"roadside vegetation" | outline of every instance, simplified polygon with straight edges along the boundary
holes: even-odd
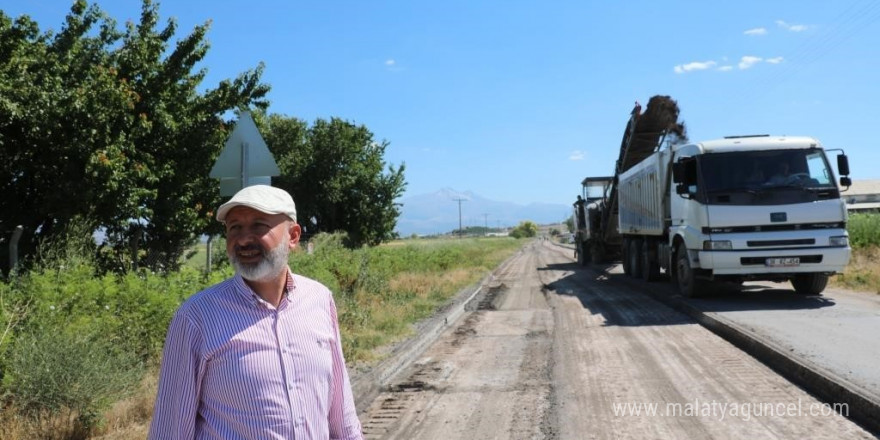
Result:
[[[160,357],[167,326],[175,309],[190,295],[233,274],[223,255],[225,247],[221,239],[215,243],[216,267],[209,274],[185,264],[178,271],[160,274],[147,271],[99,274],[91,252],[90,236],[78,231],[42,250],[43,259],[35,269],[0,283],[0,430],[4,439],[84,439],[106,434],[111,438],[142,438],[151,413]],[[383,356],[381,348],[407,336],[412,330],[412,324],[432,314],[457,292],[479,280],[524,244],[513,238],[484,238],[395,241],[381,246],[347,249],[345,234],[321,234],[311,239],[315,250],[311,255],[300,248],[291,255],[291,266],[296,272],[319,280],[333,290],[339,312],[344,352],[351,368],[355,369]]]
[[[847,228],[850,236],[850,242],[853,249],[851,261],[843,274],[831,278],[833,285],[854,290],[874,292],[880,294],[880,214],[876,213],[850,214]]]

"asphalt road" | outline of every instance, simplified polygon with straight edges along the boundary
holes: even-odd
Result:
[[[862,391],[880,401],[880,322],[880,295],[832,289],[828,289],[819,297],[805,297],[795,294],[788,283],[748,283],[743,290],[721,292],[709,298],[688,301],[705,312],[713,313],[765,337],[793,354],[850,382]]]
[[[570,250],[539,241],[529,244],[501,270],[479,298],[479,308],[449,328],[370,405],[361,418],[368,439],[466,439],[771,438],[875,438],[756,360],[678,312],[645,295],[643,289],[662,290],[670,287],[661,283],[641,284],[600,268],[580,268],[572,262]],[[792,307],[763,307],[751,291],[744,296],[701,301],[757,326],[768,319],[763,313],[782,313]],[[828,307],[803,307],[793,312],[806,313]],[[788,293],[771,292],[771,302]],[[847,302],[830,296],[836,306]],[[759,306],[742,307],[754,300]],[[802,298],[782,298],[798,302]],[[730,300],[736,307],[723,305]]]

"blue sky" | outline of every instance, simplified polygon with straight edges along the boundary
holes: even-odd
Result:
[[[854,179],[880,179],[880,141],[875,134],[880,121],[874,108],[880,99],[880,2],[869,0],[814,1],[629,1],[625,2],[567,1],[279,1],[168,0],[159,4],[162,18],[176,17],[179,25],[177,37],[182,38],[193,26],[211,19],[210,52],[200,67],[207,68],[206,87],[265,62],[264,81],[272,85],[270,111],[306,119],[339,117],[367,126],[379,138],[391,142],[385,157],[390,164],[406,163],[407,197],[447,188],[473,192],[497,201],[572,203],[586,175],[610,175],[627,117],[635,101],[646,103],[652,94],[667,94],[677,100],[693,141],[739,134],[807,135],[816,137],[828,148],[846,148]],[[68,0],[0,0],[0,9],[14,17],[26,12],[44,28],[59,28],[72,2]],[[140,0],[106,0],[98,4],[120,23],[139,18]]]

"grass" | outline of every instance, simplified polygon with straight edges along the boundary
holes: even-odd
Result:
[[[431,315],[461,289],[476,282],[522,246],[523,241],[507,238],[468,238],[395,241],[382,246],[351,251],[341,249],[335,239],[316,240],[314,256],[300,251],[291,257],[291,266],[295,272],[316,279],[332,289],[337,303],[346,359],[352,366],[377,360],[381,356],[379,348],[404,338],[410,334],[414,323]]]
[[[831,286],[842,287],[853,290],[872,292],[880,294],[880,213],[856,213],[849,215],[847,227],[853,252],[849,263],[843,274],[832,277]]]
[[[206,265],[207,249],[207,244],[205,243],[199,242],[182,256],[182,265],[197,270],[204,270]],[[216,241],[212,243],[212,247],[216,247]]]
[[[843,273],[831,278],[831,285],[858,291],[880,293],[880,246],[869,246],[871,247],[854,248],[851,259],[847,267]]]

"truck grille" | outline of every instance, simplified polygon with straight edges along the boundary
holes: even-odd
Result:
[[[795,224],[760,225],[744,226],[722,227],[703,227],[701,231],[705,234],[734,233],[759,232],[778,231],[812,230],[829,229],[846,229],[846,223],[842,222],[832,222],[830,223],[817,223]]]
[[[801,239],[779,240],[753,240],[747,241],[747,246],[752,247],[784,246],[803,245],[815,245],[815,239]]]

